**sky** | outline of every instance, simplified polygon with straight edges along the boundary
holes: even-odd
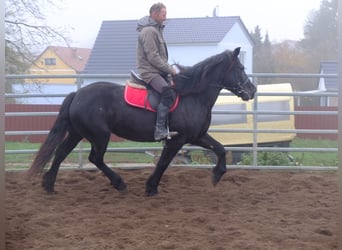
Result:
[[[201,17],[212,16],[214,8],[217,7],[217,12],[218,16],[240,16],[248,31],[254,31],[255,26],[259,25],[263,38],[267,31],[271,42],[280,42],[284,40],[299,40],[303,38],[303,29],[309,15],[313,11],[317,11],[320,6],[321,0],[232,0],[164,0],[163,2],[167,8],[167,18]],[[72,40],[72,46],[79,47],[92,48],[103,20],[136,20],[148,14],[150,6],[159,0],[114,0],[110,1],[106,0],[87,1],[83,0],[64,0],[59,9],[47,15],[49,25],[71,28],[70,36]]]

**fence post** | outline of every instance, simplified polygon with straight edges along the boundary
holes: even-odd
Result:
[[[1,115],[0,124],[0,249],[5,249],[5,234],[6,230],[5,225],[5,161],[4,157],[5,151],[5,138],[4,134],[5,130],[5,118],[4,120],[5,114],[5,86],[5,48],[4,44],[5,39],[4,32],[4,1],[1,1],[0,6],[0,23],[2,24],[0,30],[1,37],[0,50],[0,109],[0,117]]]
[[[256,94],[253,101],[253,130],[256,132],[253,132],[253,167],[255,167],[258,165],[257,160],[258,151],[257,150],[258,144],[257,146],[258,139],[257,126],[258,107],[258,93],[256,93]],[[258,84],[258,77],[256,76],[254,77],[253,78],[253,82],[257,88]]]
[[[79,150],[78,154],[79,168],[82,168],[83,166],[83,144],[82,139],[79,143]],[[76,82],[77,86],[77,90],[79,90],[82,86],[82,80],[78,75]]]
[[[339,123],[338,124],[338,133],[339,141],[338,145],[339,165],[338,171],[339,201],[339,216],[338,214],[339,221],[337,230],[338,234],[337,237],[339,241],[339,246],[341,250],[342,246],[342,153],[341,155],[342,149],[342,112],[342,89],[341,85],[342,79],[342,1],[338,1],[338,20],[337,27],[338,35],[337,33],[338,47],[338,70],[337,68],[338,74],[338,81],[339,85],[338,90],[338,118]]]

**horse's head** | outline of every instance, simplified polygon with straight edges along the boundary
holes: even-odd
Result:
[[[247,101],[254,98],[254,95],[256,91],[256,87],[250,80],[245,72],[245,67],[241,64],[238,56],[240,52],[240,46],[231,52],[231,61],[227,71],[224,75],[224,79],[222,81],[225,89],[227,89],[242,99],[242,100]]]
[[[191,67],[186,67],[178,64],[174,65],[179,69],[179,73],[174,77],[175,89],[179,94],[184,95],[198,93],[206,91],[208,87],[223,88],[227,89],[244,100],[246,101],[252,99],[257,89],[249,79],[244,70],[244,66],[240,62],[238,56],[240,52],[240,48],[237,48],[233,51],[226,51],[217,55],[208,58],[198,63]]]

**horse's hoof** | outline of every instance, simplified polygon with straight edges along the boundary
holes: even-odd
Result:
[[[127,192],[127,187],[125,183],[122,181],[121,180],[119,184],[112,184],[116,190],[117,189],[119,192],[124,193],[126,190]]]
[[[53,186],[43,185],[43,188],[47,194],[56,194],[56,193]]]
[[[158,195],[158,190],[156,189],[149,189],[151,190],[146,190],[145,195],[148,197],[152,197]]]
[[[52,185],[48,185],[47,182],[43,181],[42,186],[46,193],[49,194],[55,194],[56,192],[54,190],[54,186]]]
[[[53,189],[55,188],[50,188],[44,187],[44,192],[45,190],[46,194],[52,195],[50,194],[57,194],[57,192]]]
[[[55,191],[49,191],[45,190],[47,195],[55,195],[59,192]]]
[[[128,194],[128,190],[126,187],[125,189],[119,190],[118,190],[121,195],[124,195]]]
[[[213,186],[216,186],[219,182],[222,177],[225,173],[227,171],[213,171],[212,178],[212,182]]]

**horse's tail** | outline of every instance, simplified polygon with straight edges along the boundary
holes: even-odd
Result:
[[[72,92],[65,98],[62,104],[55,122],[52,127],[46,139],[40,148],[28,172],[28,177],[42,172],[47,163],[49,162],[53,155],[58,145],[62,142],[65,137],[70,126],[69,113],[69,109],[72,101],[76,93]]]

